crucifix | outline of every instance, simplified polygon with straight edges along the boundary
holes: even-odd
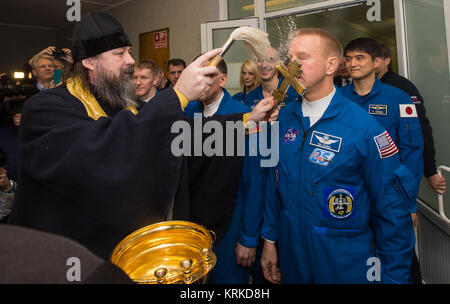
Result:
[[[272,110],[267,113],[266,120],[267,120],[280,103],[284,102],[286,98],[286,93],[290,85],[298,92],[301,97],[305,90],[302,85],[298,82],[297,78],[302,74],[301,64],[294,60],[289,60],[289,62],[286,66],[281,63],[277,63],[276,66],[277,69],[282,76],[283,80],[279,88],[274,90],[272,94],[275,100],[275,104]]]

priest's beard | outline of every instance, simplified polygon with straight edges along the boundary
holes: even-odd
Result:
[[[131,106],[136,106],[136,98],[134,84],[131,76],[134,71],[133,65],[121,70],[119,77],[108,73],[101,68],[99,69],[99,73],[96,79],[96,83],[93,87],[94,93],[100,100],[108,104],[115,109],[125,109]]]

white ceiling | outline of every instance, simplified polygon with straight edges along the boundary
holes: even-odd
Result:
[[[71,6],[66,4],[68,0],[0,0],[0,25],[9,25],[55,29],[62,27],[69,24],[66,15]],[[81,0],[81,15],[91,11],[102,11],[131,1],[133,0],[99,0],[89,1]]]

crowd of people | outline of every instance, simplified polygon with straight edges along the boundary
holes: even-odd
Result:
[[[214,247],[218,262],[209,276],[209,283],[369,283],[376,280],[385,283],[421,283],[420,267],[414,249],[415,241],[413,227],[418,225],[416,200],[421,179],[425,176],[431,188],[442,195],[446,190],[446,181],[436,172],[434,143],[430,122],[426,115],[423,99],[412,82],[391,71],[389,47],[369,38],[355,38],[344,47],[331,33],[320,29],[300,29],[292,35],[289,52],[290,58],[299,62],[303,72],[296,80],[307,90],[301,96],[291,86],[277,108],[272,93],[284,82],[275,65],[280,61],[278,49],[268,48],[266,58],[250,59],[242,64],[240,72],[241,92],[232,96],[225,88],[228,76],[227,65],[223,59],[216,68],[207,64],[220,50],[215,50],[199,55],[189,66],[180,58],[169,59],[166,72],[152,59],[134,60],[131,55],[131,43],[117,19],[103,13],[87,14],[74,30],[72,49],[48,47],[28,60],[37,84],[19,112],[7,113],[8,96],[2,103],[0,174],[0,222],[65,236],[78,242],[103,259],[108,259],[115,245],[128,234],[146,225],[172,219],[190,220],[215,231],[217,238]],[[279,163],[274,167],[261,167],[261,152],[254,156],[173,156],[170,145],[176,136],[170,128],[176,120],[195,125],[196,113],[205,121],[217,121],[224,126],[229,121],[242,121],[246,148],[251,145],[250,134],[263,131],[278,132]],[[369,277],[367,260],[377,257],[382,265],[380,273]],[[260,122],[258,128],[249,128],[249,121]],[[265,124],[266,114],[276,109]]]

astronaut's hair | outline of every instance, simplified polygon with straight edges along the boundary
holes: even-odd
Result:
[[[344,55],[349,51],[358,51],[366,53],[370,55],[372,59],[372,60],[378,57],[381,57],[381,54],[379,44],[377,41],[371,38],[365,37],[360,37],[362,38],[357,38],[349,42],[346,46],[344,50]]]
[[[330,56],[336,56],[340,61],[343,55],[343,47],[339,40],[330,32],[326,30],[318,28],[302,28],[293,33],[292,38],[295,38],[299,36],[305,35],[312,35],[319,36],[326,47],[323,47],[324,55]]]

